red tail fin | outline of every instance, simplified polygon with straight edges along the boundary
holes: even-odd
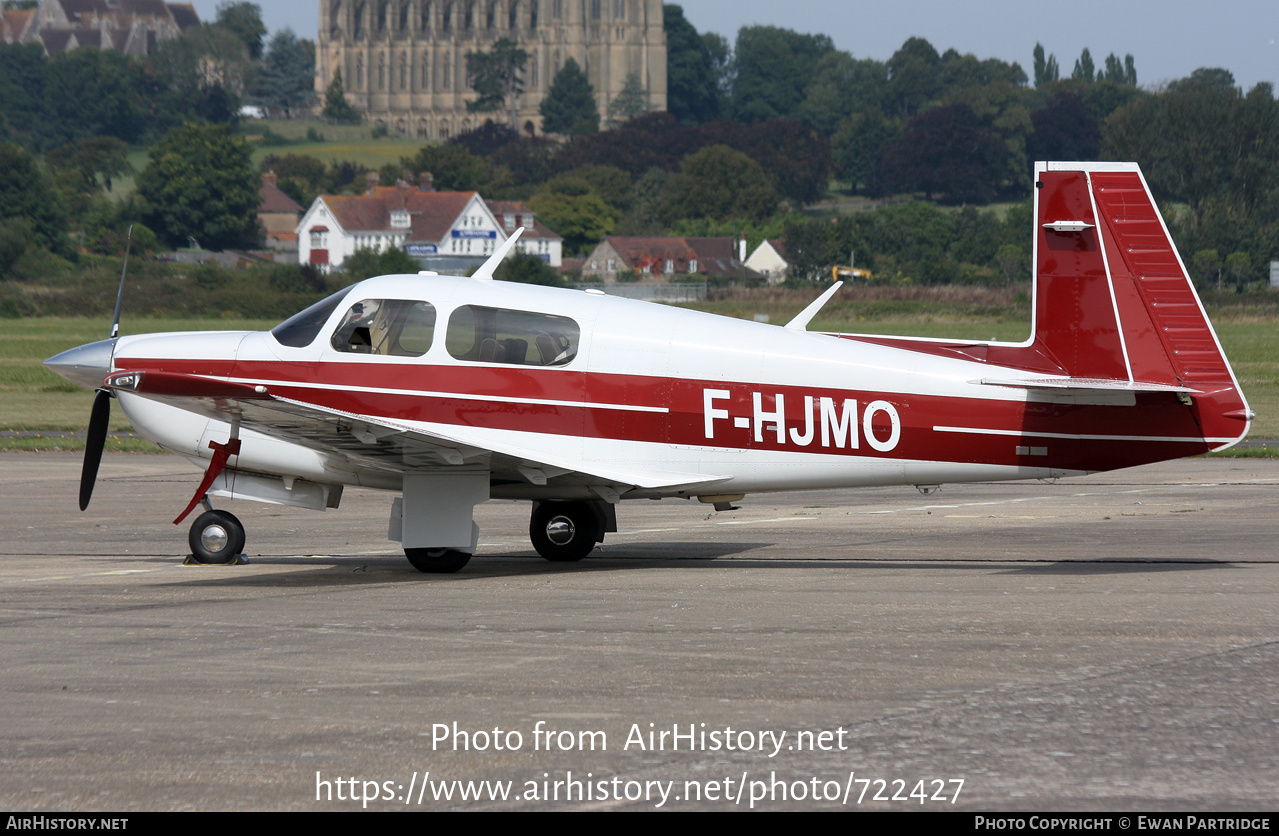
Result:
[[[1200,427],[1213,448],[1225,448],[1245,436],[1251,413],[1136,163],[1038,163],[1036,171],[1036,263],[1033,341],[1036,351],[1053,359],[1070,377],[1190,388]]]

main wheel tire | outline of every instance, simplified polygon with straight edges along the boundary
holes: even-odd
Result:
[[[469,562],[471,555],[467,553],[449,549],[435,548],[405,548],[405,554],[411,565],[419,571],[425,573],[454,573],[460,570]]]
[[[246,540],[245,528],[234,515],[226,511],[210,510],[200,515],[190,527],[188,542],[193,556],[197,562],[205,564],[225,564],[234,562],[242,551]]]
[[[535,507],[530,522],[530,538],[534,547],[543,558],[555,562],[571,562],[580,561],[591,553],[600,539],[600,524],[593,510],[584,502],[542,502]]]

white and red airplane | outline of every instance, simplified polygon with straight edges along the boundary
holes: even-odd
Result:
[[[117,399],[137,431],[207,471],[181,519],[203,503],[188,540],[196,558],[207,563],[234,560],[244,546],[244,526],[208,502],[212,495],[317,509],[336,508],[347,485],[395,491],[388,534],[423,572],[456,572],[477,549],[473,507],[490,498],[533,500],[530,534],[538,553],[552,561],[580,560],[617,527],[616,504],[628,499],[696,498],[723,510],[752,492],[1043,478],[1084,474],[1225,449],[1245,437],[1252,415],[1137,165],[1109,163],[1040,163],[1036,165],[1033,332],[1024,343],[954,341],[807,332],[805,328],[837,285],[783,328],[586,292],[492,281],[493,271],[519,235],[513,235],[472,278],[401,274],[368,279],[330,296],[267,332],[174,333],[119,337],[75,348],[46,361],[60,375],[97,390],[80,502],[88,504],[112,396]]]

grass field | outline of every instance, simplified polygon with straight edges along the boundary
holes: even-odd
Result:
[[[415,155],[427,140],[399,137],[372,138],[372,125],[335,125],[316,120],[242,120],[241,128],[253,150],[252,161],[256,168],[267,155],[296,154],[315,157],[323,162],[348,160],[375,170],[389,163],[398,163],[401,158]],[[115,178],[111,195],[117,200],[135,192],[135,176],[149,164],[147,149],[130,151],[127,158],[134,172]],[[260,140],[267,129],[291,142],[284,145],[261,145]],[[311,128],[324,137],[322,142],[308,141],[307,134]]]
[[[104,338],[109,331],[109,320],[42,318],[3,321],[6,338],[0,348],[0,430],[52,431],[45,442],[28,438],[0,439],[0,449],[49,449],[82,446],[77,440],[58,437],[57,432],[85,429],[93,396],[42,368],[41,361],[67,348]],[[975,339],[1021,340],[1029,334],[1029,319],[1015,316],[944,312],[936,305],[909,312],[876,312],[873,304],[832,306],[832,315],[812,323],[812,330]],[[1279,439],[1279,319],[1227,317],[1213,323],[1252,407],[1258,414],[1250,435],[1255,438]],[[122,334],[188,330],[258,330],[273,327],[273,321],[238,320],[126,319],[122,326]],[[797,313],[806,294],[798,293],[793,300],[784,295],[771,299],[706,303],[705,307],[717,313],[751,319],[762,314],[779,326]],[[111,432],[126,433],[131,429],[120,410],[113,410]],[[113,445],[122,449],[145,449],[145,442],[124,441]]]

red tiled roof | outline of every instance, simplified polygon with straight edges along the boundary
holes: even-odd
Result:
[[[257,209],[259,213],[267,212],[296,213],[300,216],[304,208],[271,182],[264,182],[260,187],[259,192],[261,201]]]
[[[407,210],[411,217],[411,227],[406,242],[438,242],[446,236],[456,220],[476,193],[472,191],[464,192],[425,192],[415,189],[391,186],[374,188],[372,194],[348,196],[342,195],[326,195],[321,197],[346,231],[391,231],[390,216],[392,211]]]
[[[525,237],[530,239],[563,240],[561,236],[542,223],[529,206],[518,201],[485,200],[485,202],[501,226],[505,231],[504,216],[508,214],[515,216],[517,226],[524,226],[526,230]],[[527,219],[533,215],[533,223],[531,228]]]
[[[726,237],[713,238],[705,237],[641,237],[607,236],[606,240],[621,257],[627,267],[644,272],[665,273],[667,260],[672,262],[673,272],[689,272],[689,261],[697,260],[696,272],[710,275],[741,274],[748,276],[755,276],[756,272],[744,267],[736,258],[734,247],[735,239]]]

